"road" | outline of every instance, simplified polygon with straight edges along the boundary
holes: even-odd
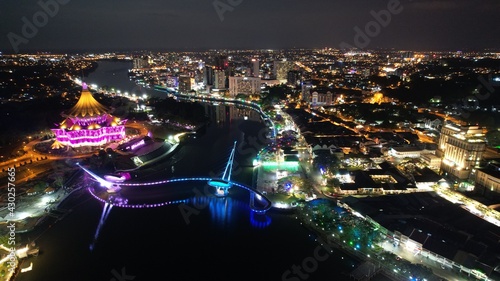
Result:
[[[40,139],[35,139],[21,146],[19,149],[25,151],[24,155],[6,161],[0,162],[0,169],[5,172],[12,167],[16,167],[15,180],[18,183],[22,183],[35,178],[42,173],[51,169],[51,163],[56,160],[73,159],[79,159],[86,158],[92,155],[95,152],[93,152],[71,156],[63,155],[55,155],[48,153],[42,153],[34,149],[36,145],[42,142]],[[126,128],[132,128],[138,130],[140,135],[144,136],[148,135],[149,131],[145,124],[141,122],[132,122],[126,125]],[[0,183],[0,190],[7,187],[8,181],[3,178]],[[1,175],[7,177],[7,172]]]
[[[440,186],[436,186],[435,189],[436,193],[443,198],[455,204],[461,204],[462,208],[479,217],[495,225],[500,227],[500,212],[465,196],[458,192],[452,190],[447,187]]]
[[[416,264],[421,264],[430,267],[434,273],[434,274],[447,280],[464,280],[464,276],[441,261],[422,256],[419,252],[414,252],[410,249],[407,249],[405,245],[394,246],[391,241],[385,241],[379,245],[384,248],[385,251],[391,252],[406,260]],[[481,212],[480,210],[492,210],[479,205],[481,204],[469,199],[448,189],[442,189],[437,192],[442,196],[453,202],[461,202],[467,205],[469,210],[473,210],[485,219],[495,224],[500,223],[497,216],[498,212],[485,211]],[[322,180],[321,176],[318,172],[314,172],[314,168],[309,160],[312,159],[307,148],[301,150],[302,159],[300,164],[306,176],[312,179],[315,192],[318,197],[326,197],[321,190],[322,184]],[[435,142],[427,136],[418,134],[424,142]],[[293,122],[292,118],[287,113],[281,113],[284,119]],[[299,146],[306,148],[309,146],[304,142],[299,142]],[[469,280],[474,280],[475,276],[471,276]],[[299,136],[299,139],[304,139]]]
[[[420,108],[419,107],[418,112],[421,113],[426,111],[430,114],[437,116],[443,119],[444,120],[448,120],[456,124],[462,125],[466,125],[466,122],[465,122],[447,114],[442,113],[437,111],[427,111],[428,110],[425,108]]]
[[[22,147],[26,152],[25,154],[17,158],[6,161],[0,163],[0,167],[4,172],[0,180],[0,190],[5,189],[8,185],[7,177],[9,176],[6,171],[10,168],[15,167],[15,184],[18,185],[24,183],[37,177],[41,174],[53,168],[53,161],[67,159],[79,159],[89,157],[92,153],[77,155],[73,156],[55,155],[41,153],[34,149],[35,145],[41,141],[38,140],[34,140]]]
[[[409,249],[404,245],[400,244],[401,245],[394,246],[393,242],[387,240],[379,244],[384,250],[392,253],[403,259],[415,264],[421,264],[428,267],[432,269],[433,273],[438,276],[450,281],[454,281],[465,280],[463,275],[459,274],[457,271],[453,270],[449,263],[448,265],[442,261],[436,260],[431,257],[426,257],[421,254],[413,250]],[[470,280],[477,280],[474,276],[470,276]]]

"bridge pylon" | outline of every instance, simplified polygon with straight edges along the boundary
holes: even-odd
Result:
[[[232,185],[231,180],[231,175],[233,166],[236,144],[237,142],[235,141],[223,174],[221,178],[216,179],[212,179],[208,181],[208,185],[215,187],[216,191],[215,190],[215,195],[222,197],[227,196],[228,194],[229,189]]]

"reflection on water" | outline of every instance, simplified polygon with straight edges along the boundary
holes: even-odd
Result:
[[[202,210],[207,209],[210,214],[211,223],[223,228],[227,226],[230,226],[235,223],[232,215],[233,211],[236,211],[248,213],[249,220],[248,224],[255,228],[267,228],[271,223],[271,218],[265,214],[254,213],[249,206],[249,203],[235,199],[229,196],[223,197],[209,196],[200,196],[202,193],[195,188],[197,196],[192,197],[182,200],[175,200],[183,205],[187,212],[185,215],[190,216],[199,214]],[[93,251],[99,237],[100,232],[105,223],[105,222],[111,211],[113,206],[107,202],[103,201],[104,205],[92,242],[90,245],[90,250]],[[186,220],[186,224],[191,221]],[[207,190],[205,190],[205,194],[207,194]],[[187,204],[190,207],[186,207]]]
[[[271,223],[271,217],[270,217],[266,214],[261,214],[253,212],[251,212],[250,215],[250,221],[252,226],[256,228],[264,228],[268,227]]]
[[[237,210],[241,211],[243,210],[249,214],[249,223],[252,227],[259,228],[263,228],[268,227],[271,223],[271,219],[268,215],[256,213],[250,209],[248,202],[241,201],[228,196],[226,197],[204,196],[206,197],[194,197],[187,200],[198,209],[209,208],[211,221],[219,226],[226,226],[234,223],[232,216],[232,212]]]
[[[207,208],[209,210],[211,221],[219,226],[227,226],[234,222],[232,216],[232,212],[236,210],[248,212],[249,216],[249,222],[253,227],[262,228],[269,226],[272,220],[265,214],[256,213],[252,211],[247,202],[234,199],[228,196],[224,197],[208,196],[195,196],[190,198],[182,200],[175,200],[181,204],[188,205],[191,207],[185,207],[187,216],[199,214],[200,211]],[[91,251],[93,246],[98,238],[100,231],[106,220],[110,212],[113,205],[103,201],[104,205],[102,213],[94,236],[94,240],[91,246]]]
[[[121,197],[115,196],[112,203],[134,205],[136,208],[107,207],[88,192],[83,192],[70,196],[62,207],[74,210],[62,220],[55,223],[52,218],[32,232],[18,234],[20,239],[35,241],[41,250],[41,255],[26,260],[34,262],[33,270],[16,276],[16,281],[34,281],[63,280],[80,281],[117,279],[110,272],[126,267],[126,274],[137,276],[136,280],[280,280],[284,272],[312,255],[317,243],[307,239],[309,231],[288,214],[278,213],[271,210],[265,214],[258,214],[250,210],[248,190],[232,187],[228,197],[219,198],[210,193],[202,193],[206,181],[143,187],[124,187],[120,193]],[[207,105],[206,110],[211,119],[204,132],[183,145],[171,160],[164,160],[142,170],[134,179],[141,182],[161,181],[171,177],[209,177],[224,168],[231,148],[235,140],[243,146],[237,148],[232,176],[236,182],[252,186],[254,176],[252,162],[256,154],[265,144],[259,136],[265,136],[265,127],[253,111],[240,110],[233,107]],[[349,280],[348,276],[339,273],[352,270],[352,261],[343,254],[335,252],[311,274],[309,280]],[[107,85],[131,91],[123,64],[103,62],[89,80],[102,86]],[[192,213],[188,224],[182,214],[180,206],[187,206],[196,211]],[[144,204],[159,205],[165,202],[169,203],[156,208],[144,208]],[[255,260],[253,252],[264,253]],[[170,169],[175,163],[175,175]],[[114,81],[113,77],[125,77]],[[206,206],[200,209],[195,206]]]
[[[90,246],[90,250],[92,251],[98,238],[100,230],[104,224],[113,206],[114,205],[108,204],[110,203],[105,203],[103,209],[94,237],[93,241]]]

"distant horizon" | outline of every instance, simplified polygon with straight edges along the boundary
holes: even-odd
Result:
[[[225,0],[195,1],[151,0],[138,2],[130,0],[115,1],[79,0],[43,0],[23,2],[5,0],[0,2],[0,14],[2,21],[0,28],[0,50],[4,53],[62,52],[131,52],[143,50],[169,52],[197,52],[212,49],[271,49],[275,50],[296,48],[317,49],[328,47],[345,50],[354,47],[361,50],[394,49],[421,52],[480,51],[489,49],[500,50],[500,19],[500,2],[496,0],[378,0],[339,0],[335,1],[323,0],[304,1],[300,0]]]
[[[78,49],[66,48],[30,50],[24,50],[17,53],[15,52],[4,51],[0,50],[0,55],[9,55],[38,54],[44,53],[53,54],[83,54],[96,53],[100,54],[107,53],[118,53],[151,52],[165,53],[170,52],[199,52],[222,51],[264,51],[268,50],[279,51],[302,50],[318,50],[325,49],[342,50],[341,48],[328,46],[324,46],[322,47],[293,47],[271,48],[248,48],[222,47],[218,48],[212,47],[201,48],[203,47],[189,48],[108,48]],[[403,48],[399,49],[395,47],[390,48],[378,47],[373,48],[357,49],[352,49],[352,51],[366,52],[389,51],[404,51],[413,52],[434,53],[469,52],[487,53],[490,52],[500,52],[500,47],[496,48],[459,48],[453,49],[449,48],[435,49],[411,49]]]

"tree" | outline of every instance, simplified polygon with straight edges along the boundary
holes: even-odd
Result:
[[[313,182],[309,179],[304,178],[296,176],[288,176],[278,180],[278,186],[283,186],[285,191],[286,191],[290,188],[295,187],[297,187],[305,193],[311,196],[313,192]],[[288,189],[287,187],[288,184]]]
[[[284,100],[286,100],[287,96],[287,93],[291,90],[284,84],[279,84],[281,85],[270,86],[272,87],[267,87],[265,91],[263,91],[261,102],[263,106],[268,105],[273,105],[278,103]]]
[[[237,100],[244,100],[244,101],[248,100],[248,96],[246,94],[240,93],[236,95],[235,98]]]
[[[43,193],[45,189],[48,185],[46,182],[40,181],[36,183],[34,187],[33,187],[35,192],[38,193]]]
[[[0,236],[0,245],[4,245],[4,246],[8,247],[9,236],[7,235],[4,235]]]
[[[496,130],[492,131],[489,131],[486,135],[487,140],[490,145],[494,147],[500,145],[500,131]]]
[[[55,187],[62,187],[64,183],[64,179],[63,175],[57,174],[55,178],[53,183]]]

